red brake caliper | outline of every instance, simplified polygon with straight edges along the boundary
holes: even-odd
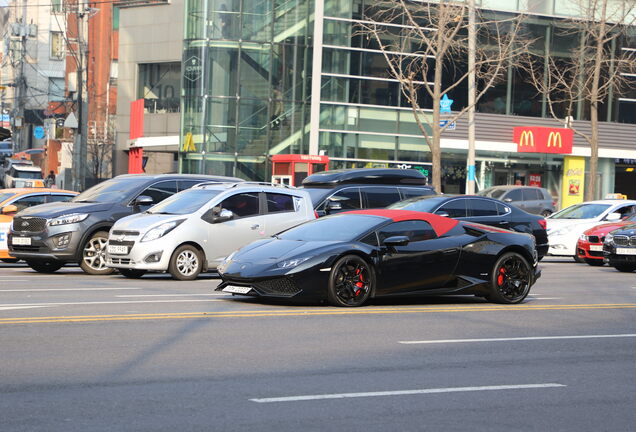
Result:
[[[499,273],[497,277],[497,282],[498,286],[502,286],[504,282],[505,278],[506,271],[504,267],[500,268]]]
[[[360,294],[362,290],[360,289],[364,286],[362,273],[360,269],[358,268],[356,271],[356,275],[358,275],[359,279],[359,281],[355,283],[356,287],[358,288],[355,293],[355,296],[361,295]]]

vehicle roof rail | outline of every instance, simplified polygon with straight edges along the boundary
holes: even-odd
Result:
[[[198,183],[191,187],[194,188],[199,188],[205,186],[211,185],[215,185],[231,183],[232,182],[214,181],[203,181],[200,183]]]
[[[268,182],[248,181],[243,181],[245,182],[240,182],[234,183],[229,187],[237,187],[241,185],[254,185],[269,186],[285,188],[291,189],[295,189],[295,187],[289,185],[277,183]]]

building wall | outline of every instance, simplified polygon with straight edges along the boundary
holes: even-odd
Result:
[[[119,18],[119,47],[117,109],[116,123],[117,137],[114,155],[114,174],[127,173],[127,153],[130,128],[130,103],[139,97],[138,87],[139,65],[147,63],[181,62],[182,52],[184,9],[184,0],[173,0],[168,4],[155,4],[121,8]],[[179,135],[180,116],[178,112],[167,112],[163,113],[145,113],[144,122],[144,136],[174,136]],[[176,167],[172,153],[154,153],[146,148],[144,155],[149,157],[145,172],[154,173],[175,171]]]

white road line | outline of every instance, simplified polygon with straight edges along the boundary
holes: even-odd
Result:
[[[563,298],[551,297],[546,297],[530,296],[532,299],[539,300],[552,300],[561,299]]]
[[[0,290],[0,292],[46,292],[53,291],[51,292],[60,291],[95,291],[118,290],[139,290],[143,288],[123,287],[115,287],[111,288],[107,287],[100,288],[61,288],[57,289],[53,288],[43,289],[20,289]]]
[[[0,311],[11,310],[21,309],[25,309],[38,308],[43,306],[27,306],[9,307],[4,307],[0,306]]]
[[[466,339],[431,340],[417,341],[399,341],[400,344],[430,344],[453,343],[489,342],[521,341],[548,340],[579,339],[613,338],[632,338],[636,337],[636,334],[615,334],[613,335],[583,335],[561,336],[551,336],[529,337],[501,338]]]
[[[174,300],[159,300],[137,301],[115,301],[93,302],[75,302],[53,303],[41,303],[19,304],[0,304],[0,308],[3,307],[26,306],[37,306],[41,307],[56,306],[79,305],[125,304],[152,303],[166,303],[189,302],[221,302],[225,300],[212,299],[208,299],[200,300],[196,299],[188,300],[182,300],[176,299]]]
[[[223,293],[199,293],[195,294],[160,294],[138,295],[116,295],[117,298],[136,298],[157,297],[181,297],[204,296],[228,296],[231,294]]]
[[[317,395],[309,395],[282,397],[264,398],[255,398],[249,400],[258,403],[289,402],[315,400],[353,398],[370,397],[412,395],[419,394],[432,394],[443,393],[466,392],[504,390],[512,390],[529,389],[567,387],[565,385],[554,383],[546,383],[544,384],[531,384],[509,385],[489,386],[467,387],[441,388],[389,391],[354,393],[327,394]]]
[[[18,282],[28,282],[32,280],[22,279],[14,280],[16,279],[13,279],[6,281],[9,282],[13,283]],[[6,278],[0,278],[0,279],[4,280]]]

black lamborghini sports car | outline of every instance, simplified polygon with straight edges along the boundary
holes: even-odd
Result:
[[[337,306],[361,306],[370,298],[392,295],[472,294],[485,297],[494,302],[508,304],[519,303],[527,296],[531,287],[540,275],[533,236],[417,211],[380,209],[352,211],[322,218],[300,225],[271,238],[254,242],[231,254],[218,268],[222,281],[216,291],[253,296],[302,299],[307,301],[326,300]]]

